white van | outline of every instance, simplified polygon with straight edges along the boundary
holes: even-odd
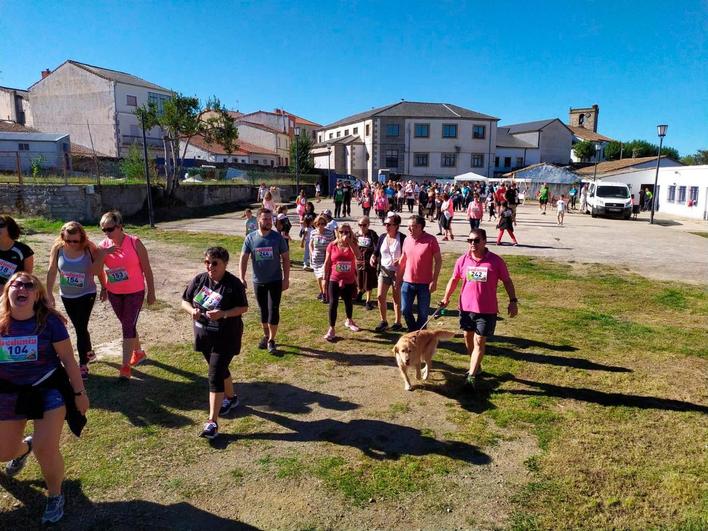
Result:
[[[632,212],[632,207],[629,187],[624,183],[619,182],[597,181],[589,182],[587,205],[586,212],[595,217],[599,215],[608,215],[621,216],[625,219],[630,219]]]

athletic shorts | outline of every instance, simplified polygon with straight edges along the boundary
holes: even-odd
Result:
[[[17,393],[0,393],[0,421],[11,420],[25,420],[27,417],[23,415],[17,415],[15,412],[16,403],[18,395]],[[43,391],[43,411],[48,411],[59,408],[64,405],[64,401],[60,392],[55,389],[47,389]]]
[[[543,199],[539,198],[539,201],[540,205],[546,205],[548,203],[548,199]]]
[[[476,313],[460,310],[460,328],[465,331],[472,331],[476,334],[482,337],[488,337],[493,336],[497,320],[497,314],[492,314]]]

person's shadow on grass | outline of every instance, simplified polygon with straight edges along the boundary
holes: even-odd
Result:
[[[112,529],[131,530],[137,529],[180,530],[203,529],[214,530],[253,530],[257,528],[244,523],[215,515],[184,502],[167,505],[145,500],[137,500],[110,502],[92,502],[83,492],[80,480],[67,480],[62,484],[66,502],[64,518],[58,523],[53,525],[51,529],[82,530]],[[46,500],[46,491],[43,482],[35,480],[25,481],[9,478],[1,473],[0,478],[0,486],[22,504],[18,507],[3,513],[0,518],[3,529],[39,529],[39,524]]]
[[[328,442],[339,445],[357,448],[368,457],[379,460],[396,459],[405,455],[419,456],[433,454],[437,454],[473,464],[486,464],[492,461],[490,457],[473,445],[456,441],[441,441],[423,434],[420,430],[383,421],[368,419],[355,419],[348,421],[342,421],[329,418],[309,421],[305,421],[282,415],[249,408],[246,413],[277,424],[288,430],[288,432],[239,434],[236,439],[244,439],[295,442]]]

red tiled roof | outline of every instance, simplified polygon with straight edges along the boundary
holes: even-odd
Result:
[[[13,121],[4,120],[0,120],[0,132],[39,132],[38,130],[24,126]]]
[[[592,131],[583,127],[573,126],[568,125],[568,128],[573,132],[575,136],[587,141],[604,142],[610,142],[614,141],[613,139]]]
[[[93,157],[94,153],[91,148],[77,143],[71,142],[70,145],[70,152],[72,156],[87,157]],[[96,151],[95,155],[100,158],[113,158],[106,154]]]

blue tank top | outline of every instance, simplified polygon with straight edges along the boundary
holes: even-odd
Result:
[[[73,259],[64,255],[63,249],[59,249],[57,265],[58,265],[59,284],[61,296],[67,298],[76,298],[90,294],[95,294],[97,291],[93,273],[91,272],[92,258],[87,248],[80,257]]]

